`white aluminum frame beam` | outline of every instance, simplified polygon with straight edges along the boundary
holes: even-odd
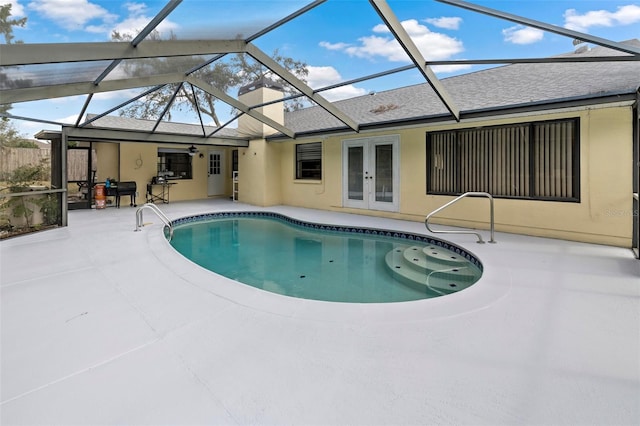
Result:
[[[104,81],[98,85],[94,85],[93,82],[69,83],[60,85],[31,87],[25,88],[4,90],[1,92],[2,96],[2,103],[15,103],[72,96],[87,94],[91,94],[145,87],[151,87],[165,84],[185,82],[185,75],[181,72],[175,73],[115,80],[110,80]]]
[[[295,133],[291,130],[272,119],[257,111],[251,108],[245,104],[228,95],[224,92],[217,88],[200,79],[191,75],[186,76],[184,80],[206,92],[218,99],[230,105],[257,120],[290,137],[291,138],[295,138]]]
[[[422,54],[406,31],[385,0],[370,0],[371,4],[392,33],[398,42],[408,55],[411,60],[420,71],[424,77],[448,110],[454,117],[456,121],[460,121],[460,111],[451,97],[448,92],[441,83],[426,61]]]
[[[130,42],[98,42],[76,43],[45,43],[23,44],[0,44],[0,66],[11,66],[107,60],[157,58],[244,52],[246,44],[243,40],[167,40],[165,41],[146,41],[136,46],[132,46]]]
[[[507,20],[527,26],[551,32],[583,41],[590,42],[594,44],[635,55],[640,55],[640,48],[635,47],[624,43],[616,42],[584,33],[572,30],[535,20],[496,10],[464,1],[456,0],[436,0],[436,1],[491,16]]]
[[[339,120],[358,133],[360,125],[336,107],[329,101],[320,95],[316,93],[305,83],[299,79],[254,45],[250,43],[246,45],[246,53],[275,73],[288,83],[324,109]]]

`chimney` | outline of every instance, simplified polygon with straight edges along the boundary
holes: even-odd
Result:
[[[239,101],[250,107],[277,100],[282,100],[284,93],[284,89],[280,84],[273,81],[264,76],[257,80],[244,86],[240,87],[238,94]],[[255,138],[262,138],[277,133],[277,131],[244,113],[238,120],[238,132]],[[284,107],[281,101],[276,103],[257,108],[256,110],[273,120],[284,125]]]

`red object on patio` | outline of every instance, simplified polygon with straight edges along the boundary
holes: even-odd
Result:
[[[103,184],[97,184],[94,189],[95,193],[95,201],[96,209],[102,209],[106,208],[106,192],[105,185]]]

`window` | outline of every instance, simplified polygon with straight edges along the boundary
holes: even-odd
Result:
[[[170,149],[163,149],[158,149],[157,170],[157,176],[161,176],[167,179],[192,179],[192,157],[186,150]]]
[[[322,142],[315,142],[317,143],[299,144],[296,145],[296,179],[306,179],[317,180],[321,179],[321,168],[322,146]]]
[[[579,201],[579,119],[563,120],[436,132],[427,134],[427,194],[455,195],[471,191],[487,192],[497,197],[520,198],[561,201]]]

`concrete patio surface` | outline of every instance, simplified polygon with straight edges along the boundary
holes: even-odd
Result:
[[[473,235],[441,236],[475,253],[484,262],[484,276],[473,287],[450,296],[421,301],[389,304],[347,304],[295,299],[246,286],[200,268],[173,250],[163,236],[160,221],[149,211],[143,213],[148,226],[135,233],[135,208],[70,211],[69,226],[0,242],[1,313],[0,420],[3,425],[201,425],[205,424],[342,425],[640,425],[640,263],[628,249],[496,233],[497,244],[476,244]],[[172,219],[199,213],[227,210],[269,210],[307,221],[372,227],[428,234],[422,223],[281,206],[263,209],[222,200],[171,203],[159,207]]]

